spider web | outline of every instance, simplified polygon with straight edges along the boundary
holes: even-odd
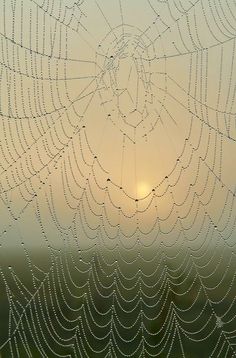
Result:
[[[184,0],[157,1],[89,0],[0,0],[0,51],[1,181],[0,194],[1,216],[0,239],[1,270],[0,349],[2,357],[197,357],[236,357],[235,236],[236,210],[234,171],[236,131],[236,63],[235,54],[236,22],[236,2],[227,0],[192,1]]]

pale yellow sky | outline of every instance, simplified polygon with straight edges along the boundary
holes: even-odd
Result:
[[[1,70],[1,184],[2,230],[11,237],[10,244],[18,229],[25,234],[31,217],[30,233],[40,223],[34,218],[38,207],[49,223],[50,238],[57,231],[54,220],[68,227],[81,216],[85,205],[88,220],[99,226],[99,220],[93,212],[102,217],[107,226],[107,214],[117,224],[121,217],[119,209],[130,218],[123,219],[124,230],[127,224],[134,232],[137,225],[136,210],[140,210],[139,221],[149,227],[160,215],[167,227],[179,216],[191,221],[199,205],[199,222],[205,211],[216,224],[225,202],[229,203],[233,194],[236,175],[232,169],[235,161],[235,76],[234,42],[230,36],[230,28],[220,31],[219,25],[213,21],[210,6],[205,6],[205,16],[199,1],[189,12],[189,16],[180,15],[173,4],[171,15],[166,3],[152,1],[122,2],[122,9],[118,1],[85,1],[72,17],[69,3],[62,2],[61,8],[54,7],[50,17],[34,3],[29,8],[24,4],[24,22],[20,23],[21,14],[20,4],[2,8],[1,16],[9,15],[7,23],[0,21],[0,30],[2,35]],[[42,238],[34,241],[34,234],[28,242],[42,245]],[[61,26],[56,19],[61,16]]]

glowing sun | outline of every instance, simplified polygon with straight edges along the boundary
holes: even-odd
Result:
[[[139,198],[142,198],[148,195],[151,189],[149,184],[146,182],[140,182],[138,183],[137,184],[137,194]]]

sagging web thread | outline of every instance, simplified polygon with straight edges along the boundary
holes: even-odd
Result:
[[[235,142],[235,108],[236,78],[235,53],[236,5],[234,1],[166,1],[148,0],[142,7],[151,20],[138,28],[127,20],[124,0],[113,0],[119,18],[116,22],[106,1],[57,1],[1,0],[1,108],[1,208],[2,212],[1,235],[1,275],[4,286],[3,298],[8,304],[8,324],[1,329],[1,354],[13,357],[177,357],[193,355],[198,344],[204,357],[235,357],[235,188],[226,179],[223,162],[224,150],[229,143],[232,147]],[[174,161],[171,169],[165,169],[165,159],[159,164],[164,175],[148,192],[140,196],[126,189],[124,163],[128,148],[132,147],[137,168],[138,160],[136,149],[140,143],[147,147],[152,139],[158,138],[161,127],[165,131]],[[102,151],[102,143],[115,133],[120,137],[120,180],[103,164],[106,153]],[[19,267],[16,261],[4,266],[5,255],[13,237],[17,237],[18,251],[23,256],[23,265]],[[41,263],[27,239],[28,234],[40,242],[45,252],[45,261]],[[130,65],[126,85],[121,86],[122,59]],[[96,14],[104,27],[103,36],[98,39],[96,26],[92,26]],[[96,148],[93,141],[93,128],[102,127],[100,143]],[[187,82],[179,82],[178,71],[179,61],[183,61]],[[209,73],[215,63],[216,69],[213,88]],[[91,112],[94,102],[99,104],[97,117]],[[135,13],[142,8],[129,3]],[[36,229],[32,232],[27,218]],[[135,72],[137,76],[137,82],[131,81]],[[184,132],[181,121],[187,124]],[[71,48],[76,47],[76,56]]]

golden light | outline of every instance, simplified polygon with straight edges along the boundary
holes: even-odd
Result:
[[[137,184],[137,196],[140,198],[142,198],[148,195],[151,189],[150,185],[146,182],[140,182],[138,183]]]

